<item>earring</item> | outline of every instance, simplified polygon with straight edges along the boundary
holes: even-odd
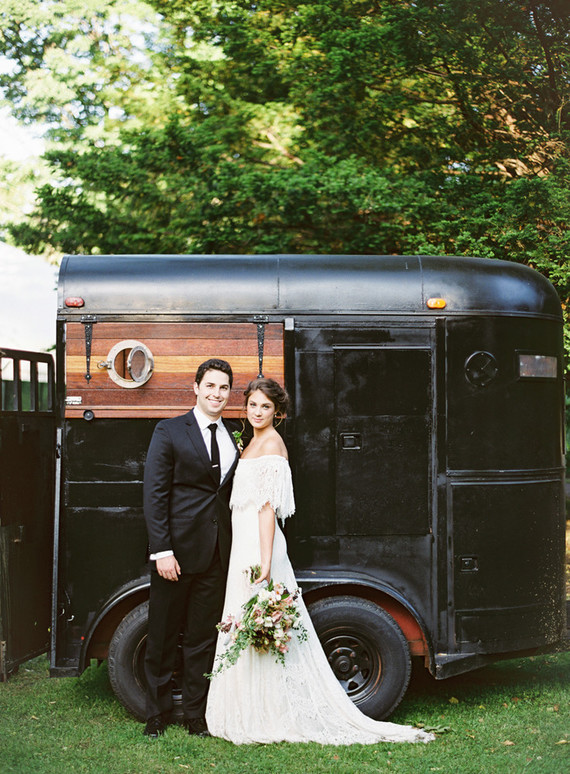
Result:
[[[274,427],[277,428],[282,422],[284,418],[283,414],[275,414],[274,417]],[[279,419],[278,420],[275,424],[275,418]]]

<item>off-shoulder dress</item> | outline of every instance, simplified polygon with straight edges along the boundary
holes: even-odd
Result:
[[[237,663],[214,675],[209,692],[206,719],[211,734],[237,744],[282,742],[314,742],[333,745],[370,744],[381,742],[429,742],[434,736],[414,727],[373,720],[361,713],[346,694],[331,670],[303,601],[299,596],[298,602],[308,638],[301,642],[294,632],[283,666],[272,654],[257,652],[250,647],[242,652]],[[286,459],[277,454],[239,460],[235,476],[231,500],[233,533],[223,617],[239,615],[241,607],[253,594],[244,570],[260,562],[259,510],[268,503],[274,508],[276,520],[283,520],[292,515],[295,509],[290,467]],[[298,587],[288,555],[284,534],[276,522],[271,569],[272,580],[282,582],[290,591]],[[217,644],[217,655],[228,647],[228,635],[221,632]]]

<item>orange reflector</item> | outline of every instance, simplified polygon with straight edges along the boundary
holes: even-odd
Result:
[[[65,299],[65,306],[68,307],[77,307],[75,308],[83,307],[85,302],[81,297],[69,297]]]
[[[427,300],[427,307],[431,309],[442,309],[446,307],[446,301],[444,298],[436,297],[432,297]]]

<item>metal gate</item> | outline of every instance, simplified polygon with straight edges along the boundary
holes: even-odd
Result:
[[[55,481],[55,436],[54,363],[50,354],[0,348],[0,675],[0,680],[5,680],[19,664],[46,651],[48,647],[51,612],[54,489]]]

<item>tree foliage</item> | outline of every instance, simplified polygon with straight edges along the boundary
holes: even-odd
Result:
[[[310,2],[223,0],[126,0],[53,3],[22,0],[2,4],[0,51],[11,58],[14,69],[0,82],[21,119],[49,121],[56,143],[46,155],[56,179],[40,188],[34,217],[10,230],[19,244],[35,251],[47,247],[68,252],[295,252],[471,254],[520,261],[535,266],[556,284],[565,303],[570,292],[569,253],[569,17],[564,0],[314,0]]]
[[[6,65],[0,75],[0,88],[14,115],[26,123],[43,123],[48,129],[48,138],[57,143],[76,148],[81,143],[118,140],[119,129],[151,126],[160,122],[158,112],[170,110],[168,88],[163,88],[165,69],[162,55],[166,47],[160,33],[160,17],[142,0],[40,0],[3,0],[0,10],[0,51]]]

